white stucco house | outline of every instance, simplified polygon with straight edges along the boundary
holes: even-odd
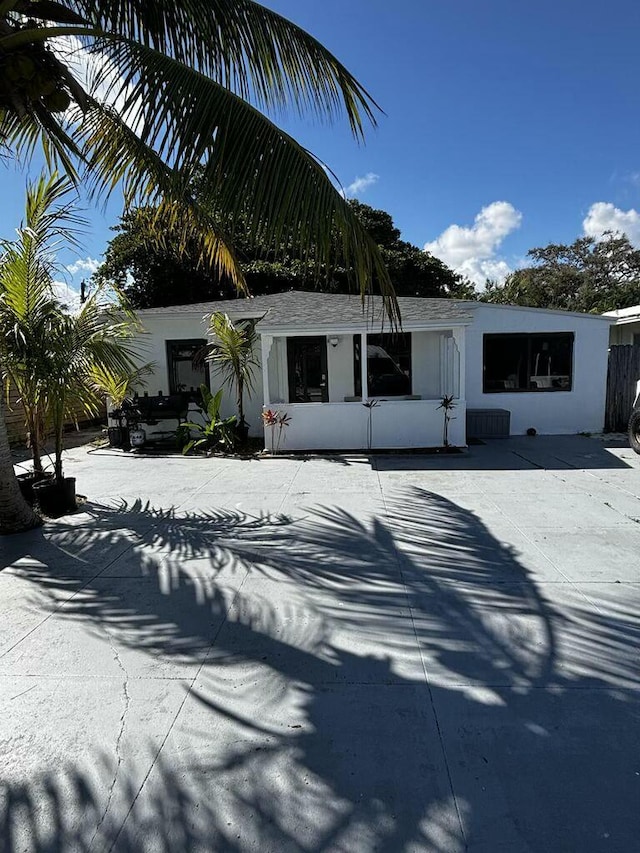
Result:
[[[215,311],[225,312],[234,320],[255,318],[259,335],[256,387],[245,407],[251,435],[263,435],[262,412],[270,408],[291,417],[282,440],[282,450],[332,450],[426,448],[443,445],[443,411],[439,408],[443,395],[453,395],[456,404],[449,430],[449,443],[464,447],[470,435],[524,434],[530,427],[543,434],[597,431],[603,427],[610,317],[443,299],[399,298],[402,331],[391,331],[380,298],[370,297],[363,306],[358,296],[289,291],[281,294],[138,311],[145,330],[146,357],[157,364],[147,386],[149,395],[189,394],[206,381],[215,392],[221,384],[211,369],[194,366],[193,355],[208,339],[208,317]],[[232,395],[225,396],[225,413],[235,413]],[[378,401],[373,410],[362,404],[372,400]]]
[[[611,318],[614,322],[611,327],[610,342],[613,345],[631,345],[640,346],[640,305],[629,307],[608,312],[606,312],[603,316]]]

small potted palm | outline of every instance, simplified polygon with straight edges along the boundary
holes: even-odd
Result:
[[[56,253],[61,244],[78,248],[75,232],[80,221],[68,196],[72,190],[71,183],[55,174],[43,175],[28,185],[25,217],[19,228],[15,240],[0,240],[0,371],[5,397],[13,389],[23,413],[28,446],[32,455],[32,470],[18,476],[21,491],[29,503],[34,503],[33,485],[53,476],[43,466],[43,448],[47,433],[47,419],[49,364],[45,343],[54,317],[60,309],[52,288],[54,274],[59,273],[56,263]]]
[[[124,302],[116,303],[113,298],[105,298],[104,291],[100,288],[90,296],[76,313],[61,310],[52,318],[45,345],[48,370],[47,395],[47,410],[54,439],[54,478],[52,482],[37,484],[34,488],[40,508],[45,515],[58,515],[75,510],[75,478],[63,476],[64,430],[66,422],[80,411],[93,418],[100,414],[106,387],[113,387],[126,378],[146,369],[136,367],[135,360],[137,353],[130,340],[139,328],[134,316],[126,307]]]
[[[75,480],[63,476],[62,461],[65,423],[81,412],[97,417],[101,411],[100,388],[95,373],[98,368],[116,378],[130,373],[135,367],[131,338],[139,329],[138,323],[114,290],[107,298],[103,289],[98,289],[75,313],[59,302],[54,291],[54,275],[60,272],[56,260],[58,251],[64,246],[79,247],[74,231],[84,222],[76,213],[77,196],[72,182],[55,174],[42,176],[28,185],[25,222],[18,230],[18,239],[0,243],[0,363],[3,381],[18,388],[30,437],[35,481],[44,477],[40,447],[48,429],[52,430],[55,446],[53,479],[33,483],[33,493],[40,508],[46,515],[55,515],[75,508]]]

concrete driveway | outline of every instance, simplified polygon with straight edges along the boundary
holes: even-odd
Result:
[[[89,500],[86,511],[25,535],[0,539],[0,810],[4,851],[188,851],[390,853],[425,851],[631,853],[640,844],[640,457],[584,436],[494,441],[457,457],[395,456],[240,460],[127,457],[75,448],[65,465]]]

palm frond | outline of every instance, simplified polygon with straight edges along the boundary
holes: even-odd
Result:
[[[107,33],[152,47],[186,65],[197,69],[246,100],[252,100],[261,108],[271,110],[294,108],[301,113],[310,113],[332,120],[345,113],[355,137],[362,138],[364,120],[375,126],[375,114],[379,107],[343,64],[317,40],[292,22],[252,0],[183,0],[179,4],[169,0],[157,0],[152,4],[144,0],[78,0],[70,6],[84,18]]]
[[[205,165],[200,188],[228,224],[242,218],[253,238],[268,236],[274,249],[286,241],[295,243],[303,257],[316,263],[318,271],[332,267],[339,255],[349,268],[355,289],[366,295],[375,279],[387,303],[392,322],[400,317],[390,281],[379,250],[333,185],[322,164],[260,112],[260,108],[292,107],[331,119],[345,112],[355,136],[362,136],[364,118],[375,122],[375,105],[366,92],[326,48],[295,25],[252,0],[184,0],[179,4],[163,0],[66,0],[60,4],[87,25],[65,22],[50,27],[40,6],[40,24],[15,30],[21,4],[12,4],[4,19],[13,21],[13,31],[2,38],[18,38],[40,50],[42,44],[57,45],[58,75],[75,108],[63,115],[47,111],[38,103],[0,111],[0,142],[29,155],[40,142],[47,157],[76,178],[77,162],[85,162],[94,187],[108,192],[123,181],[127,200],[154,204],[163,199],[174,225],[185,222],[177,207],[186,205],[193,226],[208,226],[203,256],[211,266],[227,272],[241,288],[243,280],[228,240],[195,207],[188,191],[188,180],[198,166]],[[81,49],[99,59],[88,83],[89,95],[66,65],[63,40],[73,30]],[[104,103],[104,87],[109,86],[108,101],[117,105],[117,111]]]
[[[124,180],[129,201],[143,203],[156,199],[160,188],[171,198],[185,199],[185,177],[202,165],[201,192],[232,222],[242,219],[251,237],[263,241],[267,233],[274,251],[286,238],[300,247],[301,255],[314,259],[319,267],[335,264],[336,232],[339,236],[340,255],[347,260],[355,289],[367,294],[374,277],[397,320],[397,307],[388,273],[377,247],[347,203],[336,190],[322,165],[304,148],[244,100],[209,78],[151,49],[120,40],[115,47],[121,58],[121,67],[128,63],[127,81],[130,103],[154,104],[152,109],[146,108],[139,135],[96,104],[77,131],[83,135],[87,161],[93,174],[116,182]],[[164,163],[173,165],[168,171]]]

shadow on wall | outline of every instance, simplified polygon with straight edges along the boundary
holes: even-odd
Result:
[[[339,508],[323,507],[300,519],[225,512],[184,515],[137,504],[116,509],[93,505],[91,526],[63,525],[11,539],[13,570],[33,582],[34,605],[42,606],[43,594],[58,618],[108,639],[123,667],[123,732],[129,697],[127,661],[140,654],[154,661],[193,663],[193,674],[184,678],[184,706],[162,750],[152,741],[127,755],[88,742],[86,760],[65,765],[61,754],[58,769],[26,779],[7,771],[0,806],[0,832],[8,851],[255,851],[461,851],[475,845],[485,850],[632,850],[640,831],[634,757],[637,752],[637,694],[639,621],[633,603],[609,617],[582,610],[579,605],[552,606],[513,551],[498,542],[477,517],[448,500],[418,488],[399,489],[384,516],[365,524]],[[614,758],[617,774],[605,772]]]

